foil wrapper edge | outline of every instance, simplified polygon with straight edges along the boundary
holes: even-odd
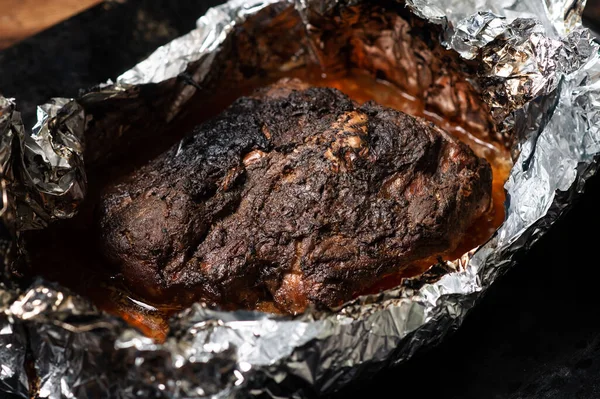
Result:
[[[226,397],[250,392],[268,394],[274,383],[291,388],[298,379],[313,386],[317,392],[329,392],[362,375],[375,371],[385,362],[399,363],[411,357],[420,347],[437,343],[451,327],[459,324],[477,296],[513,263],[513,255],[539,237],[571,203],[573,195],[596,169],[596,159],[600,149],[598,49],[584,29],[579,28],[581,3],[552,3],[540,14],[537,2],[522,1],[509,8],[488,3],[486,12],[476,12],[471,3],[411,1],[409,7],[422,17],[444,26],[446,43],[466,58],[476,59],[482,54],[518,50],[527,55],[524,62],[514,66],[513,71],[531,72],[521,85],[507,85],[511,77],[502,75],[512,60],[500,57],[506,64],[488,62],[486,74],[494,82],[493,93],[507,97],[514,107],[501,116],[508,126],[519,126],[523,133],[506,189],[510,195],[506,221],[488,243],[454,263],[445,265],[442,272],[430,271],[431,284],[424,278],[375,296],[361,297],[336,312],[302,315],[295,318],[274,316],[256,312],[219,312],[197,304],[173,319],[172,332],[166,343],[158,345],[116,319],[95,310],[87,301],[58,286],[39,280],[20,294],[0,285],[0,294],[9,298],[2,311],[0,343],[4,373],[0,375],[0,389],[26,398],[33,385],[24,369],[26,351],[35,350],[34,366],[39,377],[37,389],[41,397],[139,397],[152,394],[161,397]],[[232,1],[209,12],[198,21],[198,29],[166,46],[118,79],[117,86],[160,82],[178,76],[186,66],[216,51],[236,23],[276,1]],[[59,102],[42,107],[40,123],[26,139],[36,141],[45,156],[65,153],[38,143],[61,131],[59,144],[67,147],[67,158],[46,158],[54,168],[66,166],[78,170],[83,143],[84,118],[74,102]],[[69,203],[85,194],[85,174],[80,167],[78,177],[39,189],[38,215],[60,209],[60,204],[47,200],[54,187],[74,194]],[[10,102],[0,98],[1,162],[3,174],[10,158],[5,142],[24,134]],[[298,10],[335,4],[336,2],[297,2]],[[62,129],[51,131],[49,122],[68,114]],[[107,351],[120,361],[121,367],[99,360]],[[522,15],[544,16],[541,21],[516,19],[515,8]],[[68,208],[53,216],[68,216]],[[71,112],[61,111],[67,104],[72,104]],[[45,224],[44,217],[30,223]],[[531,115],[545,115],[543,122]],[[537,101],[552,96],[552,101]],[[80,384],[81,375],[88,382]]]

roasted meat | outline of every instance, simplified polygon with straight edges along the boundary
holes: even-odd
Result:
[[[361,107],[336,89],[311,88],[296,80],[284,80],[249,97],[242,97],[214,119],[199,126],[178,145],[106,189],[98,207],[98,224],[101,249],[109,261],[119,269],[131,290],[154,303],[180,297],[195,298],[227,308],[263,308],[269,302],[281,311],[293,313],[303,311],[310,303],[318,307],[340,305],[387,274],[407,268],[421,260],[454,250],[468,227],[490,207],[491,169],[486,161],[476,156],[467,146],[430,123],[369,101]]]

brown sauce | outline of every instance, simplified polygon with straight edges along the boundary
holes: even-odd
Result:
[[[100,171],[91,171],[88,177],[89,189],[87,202],[73,220],[57,223],[47,230],[28,233],[31,273],[56,281],[89,298],[102,310],[121,317],[148,336],[160,341],[164,340],[168,331],[168,318],[191,303],[193,296],[182,292],[182,298],[174,304],[155,304],[147,303],[130,294],[123,284],[118,272],[109,268],[95,246],[96,239],[92,227],[94,203],[104,182],[118,176],[109,167]],[[499,144],[486,143],[460,126],[425,110],[423,103],[402,92],[391,84],[374,78],[368,74],[355,71],[343,77],[329,78],[307,70],[297,70],[286,75],[300,78],[315,86],[335,87],[360,103],[371,100],[415,116],[424,117],[471,146],[476,153],[489,161],[493,170],[493,204],[488,212],[470,228],[459,246],[452,253],[440,254],[444,260],[452,260],[487,241],[504,220],[504,208],[505,194],[503,186],[508,176],[511,165],[509,152]],[[237,97],[250,93],[254,87],[267,85],[271,81],[263,81],[258,84],[249,84],[235,93],[228,93],[205,102],[204,114],[197,114],[197,103],[191,102],[173,130],[185,131],[222,110]],[[387,276],[366,292],[375,292],[397,286],[403,278],[415,276],[423,272],[436,261],[436,257],[419,262],[397,274]],[[157,148],[152,141],[152,147],[145,149],[126,164],[113,167],[122,174],[161,152],[178,139],[177,133],[173,133]],[[255,307],[260,310],[277,312],[273,302],[261,302]]]

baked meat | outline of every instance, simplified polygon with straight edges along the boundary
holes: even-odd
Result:
[[[332,307],[342,304],[386,274],[408,268],[416,262],[455,249],[468,227],[490,207],[491,169],[487,162],[474,154],[469,147],[427,122],[372,102],[360,106],[336,89],[308,87],[298,80],[284,80],[249,97],[240,98],[216,118],[201,125],[177,145],[104,191],[98,210],[100,244],[109,261],[119,268],[130,289],[152,302],[166,301],[178,296],[198,299],[227,308],[262,308],[269,302],[282,312],[302,312],[308,305]]]

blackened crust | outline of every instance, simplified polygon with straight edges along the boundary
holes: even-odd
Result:
[[[216,119],[198,126],[186,140],[105,191],[99,209],[100,242],[109,260],[119,266],[131,290],[156,302],[179,296],[200,299],[228,308],[254,308],[264,301],[273,301],[281,311],[300,312],[308,305],[337,306],[386,274],[407,267],[413,262],[454,249],[468,227],[488,209],[491,192],[491,170],[486,161],[475,156],[467,146],[424,121],[371,102],[360,107],[339,91],[325,88],[307,88],[302,82],[285,80],[251,97],[240,98]]]

